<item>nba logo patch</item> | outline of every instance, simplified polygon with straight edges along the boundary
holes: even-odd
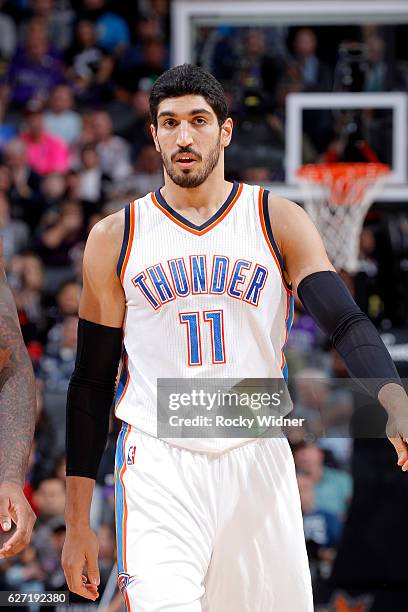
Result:
[[[127,465],[133,465],[135,461],[136,446],[130,446],[127,456]]]
[[[128,585],[130,581],[130,577],[129,575],[125,573],[121,573],[118,577],[117,582],[119,589],[123,594]]]

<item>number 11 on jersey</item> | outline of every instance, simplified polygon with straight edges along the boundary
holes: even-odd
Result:
[[[200,311],[193,312],[179,313],[180,323],[186,325],[187,331],[188,363],[189,366],[195,366],[202,365],[201,321]],[[223,310],[206,310],[201,313],[204,323],[208,323],[211,341],[212,359],[212,364],[222,364],[226,363],[225,352]]]

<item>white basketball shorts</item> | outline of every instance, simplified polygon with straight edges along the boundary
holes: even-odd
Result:
[[[115,488],[119,583],[128,611],[141,612],[313,612],[311,581],[305,544],[300,503],[292,455],[286,438],[260,439],[217,455],[187,450],[142,433],[125,424],[118,438],[115,473]]]

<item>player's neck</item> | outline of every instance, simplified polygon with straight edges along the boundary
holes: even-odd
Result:
[[[203,209],[207,209],[213,213],[217,208],[221,207],[230,194],[232,188],[232,184],[224,179],[223,168],[221,173],[215,169],[202,185],[194,188],[188,188],[177,186],[166,174],[164,187],[161,190],[162,195],[167,202],[175,209],[181,211],[188,208]]]

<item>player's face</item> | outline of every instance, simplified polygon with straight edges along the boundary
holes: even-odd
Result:
[[[211,107],[202,96],[189,95],[176,98],[167,98],[160,103],[158,111],[157,129],[152,124],[151,129],[156,148],[161,154],[165,171],[174,183],[185,188],[194,188],[202,184],[218,165],[221,152],[230,142],[232,130],[232,120],[228,119],[220,128],[216,114]]]

